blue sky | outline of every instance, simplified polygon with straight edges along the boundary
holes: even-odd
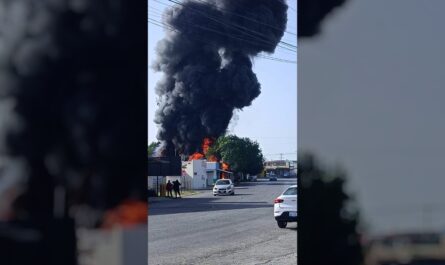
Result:
[[[371,230],[377,233],[413,229],[445,229],[445,181],[443,177],[445,170],[445,143],[443,139],[445,132],[445,92],[444,88],[445,36],[442,29],[445,19],[443,15],[445,1],[439,0],[424,1],[421,6],[417,0],[373,0],[350,1],[334,12],[324,21],[322,34],[317,38],[301,41],[299,47],[300,76],[299,89],[299,146],[304,150],[311,150],[326,160],[341,163],[349,173],[349,188],[358,200],[365,220]]]
[[[297,65],[260,58],[254,58],[253,63],[253,69],[261,85],[261,94],[253,101],[252,105],[237,112],[236,116],[229,126],[230,133],[243,137],[248,137],[258,142],[267,160],[280,159],[282,153],[282,158],[296,160],[297,140]],[[155,85],[163,73],[155,73],[150,67],[148,85],[148,139],[149,143],[156,140],[157,127],[153,120],[156,109],[156,96],[154,90]],[[156,56],[155,51],[156,43],[164,37],[164,29],[149,22],[148,58],[150,65]],[[149,1],[149,18],[160,20],[160,12],[169,7],[158,2],[170,5],[173,4],[167,0]],[[287,2],[291,8],[288,9],[288,22],[287,31],[296,33],[296,0],[291,0]],[[278,48],[271,56],[293,61],[297,60],[297,53]],[[296,36],[286,33],[282,40],[297,46]]]

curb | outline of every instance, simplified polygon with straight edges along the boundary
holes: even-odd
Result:
[[[174,200],[174,198],[166,197],[149,197],[148,200],[149,203],[153,203],[165,201]],[[181,194],[181,197],[186,197],[199,194],[200,192],[201,194],[201,190],[197,190],[193,193],[184,195]]]

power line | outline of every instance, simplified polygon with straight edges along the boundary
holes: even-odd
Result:
[[[289,8],[295,12],[296,12],[298,11],[294,8],[292,6],[288,5]]]
[[[297,137],[295,136],[249,136],[253,138],[265,139],[269,139],[274,138],[272,139],[281,138],[279,139],[286,138],[290,138],[294,139]]]
[[[221,21],[214,17],[209,16],[209,15],[195,9],[191,7],[186,6],[181,3],[174,0],[166,0],[168,1],[188,8],[192,10],[193,12],[202,14],[208,18],[209,18],[219,23],[227,26],[227,23]],[[280,48],[288,50],[292,52],[296,52],[296,50],[297,46],[283,41],[279,41],[284,45],[286,45],[286,47],[280,45],[276,45]],[[237,26],[237,30],[240,31],[246,34],[249,34],[248,33],[244,31],[244,32],[241,29],[247,30],[256,34],[260,36],[266,37],[260,33],[236,24],[232,23],[232,28]],[[158,0],[153,0],[163,5],[170,7],[175,7],[172,5],[170,5],[162,2]],[[271,42],[264,39],[259,39],[261,41],[267,43],[272,44]],[[272,27],[272,26],[253,20],[258,23],[266,25]],[[258,39],[258,37],[257,36],[253,36],[253,37]],[[234,36],[232,35],[228,35],[233,38]],[[246,18],[251,20],[253,19],[251,19],[247,17]],[[237,16],[245,17],[240,15]],[[252,37],[252,33],[248,35],[251,35]],[[235,37],[236,38],[240,39],[241,38]],[[215,30],[215,32],[219,32],[217,31]]]
[[[198,25],[193,25],[196,27],[209,31],[225,36],[227,36],[231,38],[243,41],[247,43],[254,44],[258,44],[254,42],[243,38],[239,38],[239,37],[228,34],[222,33],[217,30],[216,30],[206,27]],[[286,47],[285,49],[287,49]],[[288,50],[290,50],[289,48]]]
[[[269,156],[284,155],[290,155],[297,154],[297,152],[292,152],[288,153],[282,153],[268,154],[262,154],[265,155]]]
[[[150,13],[150,11],[148,15],[149,19],[151,16],[153,18],[154,17],[158,19],[162,19],[162,16],[156,13]]]
[[[151,23],[155,25],[171,31],[179,32],[181,32],[176,29],[175,29],[171,26],[163,22],[158,21],[151,18],[149,18],[149,23]],[[298,62],[270,56],[259,54],[258,53],[257,57],[270,60],[286,63],[291,63],[295,64]],[[220,33],[216,30],[210,29],[205,27],[199,26],[195,26],[206,30],[213,31],[217,33]],[[251,43],[250,41],[231,36],[234,38]],[[211,45],[213,44],[206,42]]]
[[[258,21],[250,17],[238,14],[239,13],[229,11],[225,9],[221,8],[218,9],[221,10],[227,13],[232,14],[237,16],[242,17],[257,23],[270,27],[275,29],[280,30],[280,29],[265,23],[260,21]],[[297,36],[297,34],[292,32],[286,31],[285,32],[292,35]],[[207,2],[200,0],[195,0],[195,1],[208,4]],[[290,7],[289,4],[288,7]]]
[[[257,57],[265,59],[273,60],[275,61],[287,63],[297,64],[297,62],[295,61],[288,60],[280,58],[273,57],[271,56],[263,55],[259,54],[258,56],[257,54]]]
[[[149,6],[149,10],[154,10],[162,14],[163,12],[163,11],[153,6]]]
[[[227,26],[228,24],[225,22],[223,22],[214,17],[212,17],[206,14],[191,7],[185,5],[181,3],[176,0],[166,0],[168,1],[188,8],[195,11],[196,12],[202,14],[206,17],[211,19],[219,23]],[[239,29],[243,29],[251,32],[258,35],[258,36],[267,37],[257,31],[249,29],[245,27],[230,22],[232,28],[234,28],[242,32],[243,31]],[[288,43],[283,41],[279,42],[282,43],[287,46],[293,48],[297,48],[297,46]],[[258,39],[261,41],[266,42],[272,44],[271,42],[263,39]],[[248,35],[252,36],[257,39],[259,38],[251,34]],[[261,23],[259,22],[257,21],[257,23]],[[273,26],[268,25],[271,27]],[[281,47],[284,48],[286,47]]]
[[[169,25],[165,23],[157,21],[157,20],[150,18],[148,18],[148,22],[152,24],[160,27],[167,30],[178,32],[180,32]]]
[[[173,0],[167,0],[170,2],[175,3],[191,10],[196,13],[202,14],[204,16],[223,25],[232,27],[241,32],[249,35],[255,38],[260,41],[264,42],[265,43],[273,44],[273,43],[264,39],[259,38],[259,36],[265,37],[264,35],[258,32],[244,27],[233,23],[230,23],[231,25],[216,18],[208,15],[201,11],[195,9],[189,6],[185,6],[185,5],[177,1]],[[297,47],[293,45],[282,41],[279,42],[289,47],[285,47],[278,45],[278,46],[284,49],[286,49],[290,51],[295,52],[296,51],[290,48],[295,48]],[[258,35],[258,36],[253,35],[249,33],[245,32],[246,30]],[[244,29],[245,31],[241,30]]]
[[[264,54],[257,54],[255,57],[272,60],[282,62],[287,63],[298,64],[296,63],[298,62],[285,59],[275,57],[266,55]],[[243,41],[250,43],[255,44],[255,43],[248,40],[233,36],[230,36],[230,37]],[[218,33],[217,31],[204,27],[200,26],[202,29],[206,29]]]

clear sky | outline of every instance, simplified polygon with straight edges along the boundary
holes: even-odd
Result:
[[[344,166],[350,175],[350,189],[358,199],[366,221],[370,229],[376,233],[409,229],[438,228],[445,231],[445,143],[444,139],[445,131],[445,73],[445,37],[443,33],[445,1],[439,0],[424,1],[408,0],[356,0],[347,2],[343,8],[339,8],[325,21],[322,34],[317,38],[299,42],[299,145],[302,149],[315,150],[317,154],[328,160],[338,162]]]
[[[296,160],[297,140],[297,64],[287,63],[260,58],[255,58],[253,62],[253,69],[261,85],[261,94],[253,101],[252,105],[237,112],[229,127],[230,133],[243,137],[248,137],[258,142],[267,160],[282,158]],[[148,139],[149,143],[156,140],[157,127],[153,120],[156,109],[156,95],[153,88],[163,73],[155,73],[150,67],[149,71],[148,114]],[[157,42],[164,37],[164,29],[149,22],[148,58],[150,63],[155,59],[155,47]],[[174,4],[166,0],[154,1],[149,0],[149,17],[160,21],[160,12]],[[296,33],[296,0],[288,0],[289,7],[287,31]],[[296,61],[297,53],[278,48],[272,56],[292,61]],[[286,33],[282,40],[297,46],[296,35]]]

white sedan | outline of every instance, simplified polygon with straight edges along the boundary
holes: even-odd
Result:
[[[235,190],[233,182],[229,179],[220,179],[216,181],[216,182],[213,189],[213,194],[214,196],[219,195],[233,195],[235,194]]]
[[[297,222],[297,184],[289,187],[279,196],[274,200],[274,216],[277,223],[280,228],[285,228],[288,222]]]

